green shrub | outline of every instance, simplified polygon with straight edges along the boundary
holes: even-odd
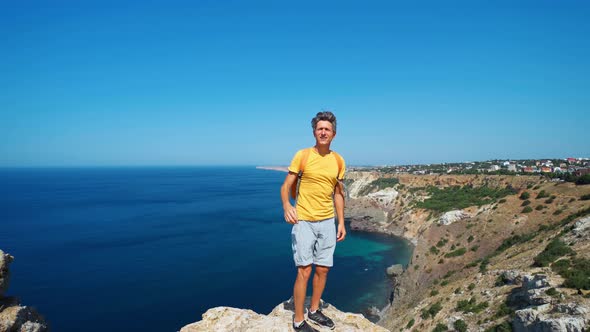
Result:
[[[432,186],[427,189],[430,197],[422,202],[419,202],[415,205],[419,208],[429,209],[438,212],[445,212],[456,209],[462,209],[471,206],[479,206],[495,202],[496,200],[515,193],[513,188],[507,187],[502,189],[498,188],[493,188],[485,186],[479,187],[474,187],[466,185],[462,187],[458,186],[448,187],[442,189]]]
[[[572,259],[571,262],[568,260],[560,260],[552,264],[552,269],[558,273],[565,278],[563,285],[566,287],[579,289],[590,290],[590,260],[585,258],[578,258],[576,259]]]
[[[432,318],[434,318],[436,315],[442,308],[441,302],[436,302],[438,303],[433,304],[428,310]]]
[[[501,274],[496,278],[495,285],[496,287],[500,287],[505,285],[510,281],[508,280],[507,280],[503,274]]]
[[[448,285],[449,281],[447,280],[443,280],[440,285],[443,286],[444,286]]]
[[[514,312],[514,310],[509,307],[506,303],[501,303],[496,312],[494,316],[495,318],[499,318],[508,315],[512,315]]]
[[[522,207],[529,205],[531,203],[530,200],[526,200],[522,202],[521,206],[524,206]]]
[[[445,258],[457,257],[460,256],[464,255],[467,251],[467,249],[465,248],[460,248],[445,254]]]
[[[536,206],[535,210],[538,210],[539,211],[543,209],[545,207],[543,205],[540,205]]]
[[[536,198],[539,199],[549,197],[549,194],[544,191],[546,190],[541,190],[537,196]]]
[[[469,313],[470,312],[474,313],[478,313],[482,311],[489,306],[489,303],[486,301],[479,303],[477,303],[476,299],[477,298],[473,297],[468,301],[469,300],[462,300],[458,301],[456,308],[456,311],[461,311],[465,313]]]
[[[530,206],[526,206],[522,211],[521,213],[529,213],[533,211],[531,207]]]
[[[463,320],[459,319],[460,320],[456,320],[453,324],[453,328],[454,327],[456,331],[461,332],[466,332],[468,327],[466,323]]]
[[[530,194],[529,193],[525,191],[525,192],[522,193],[519,198],[522,200],[528,200],[526,199],[530,198]]]
[[[408,323],[406,326],[406,329],[410,329],[414,324],[415,323],[415,319],[412,318]]]
[[[478,252],[476,251],[478,250],[480,246],[479,245],[475,245],[471,247],[470,250],[474,252]]]
[[[548,289],[544,292],[548,295],[554,297],[558,295],[560,293],[553,287],[552,287]]]
[[[440,253],[440,250],[438,249],[434,246],[432,246],[429,251],[434,254],[436,255]]]
[[[500,204],[507,202],[506,201],[506,199],[502,198],[504,199],[501,199],[497,202]]]
[[[471,291],[472,290],[477,286],[473,283],[471,283],[468,287],[468,289]]]
[[[551,241],[541,253],[534,258],[534,265],[540,267],[548,266],[548,265],[556,260],[556,259],[565,255],[572,254],[573,250],[562,241],[557,238]]]
[[[445,325],[441,323],[438,323],[434,329],[433,328],[432,332],[437,332],[448,331],[448,327]]]
[[[532,232],[534,233],[530,233],[520,234],[514,235],[504,240],[500,246],[496,249],[497,252],[501,252],[513,246],[514,245],[527,242],[534,238],[537,234],[536,232]]]
[[[553,214],[553,215],[557,215],[561,214],[564,210],[563,209],[560,209],[556,210]]]
[[[586,194],[588,195],[582,195],[580,199],[581,200],[590,200],[590,194]]]
[[[425,308],[421,310],[421,314],[420,317],[424,320],[428,319],[430,316],[430,315],[427,309]]]
[[[439,240],[436,245],[436,246],[440,248],[444,246],[445,246],[448,241],[448,239],[444,238],[440,240]]]
[[[487,267],[489,264],[489,257],[485,257],[480,263],[480,267],[479,268],[480,272],[484,273],[487,272]]]
[[[489,328],[484,331],[486,332],[509,332],[513,331],[512,326],[510,323],[505,321],[505,322]]]
[[[474,239],[475,238],[471,235],[470,235],[467,240],[469,243],[473,241]]]
[[[577,185],[583,185],[590,184],[590,174],[585,174],[577,179],[576,182]]]
[[[439,291],[435,289],[433,289],[432,291],[431,289],[430,296],[435,296],[439,294]]]

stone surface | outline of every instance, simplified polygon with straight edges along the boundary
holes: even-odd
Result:
[[[522,276],[520,272],[515,270],[506,270],[501,272],[501,274],[503,281],[507,284],[518,284],[522,282]]]
[[[403,265],[399,264],[394,264],[386,269],[386,272],[389,277],[399,276],[404,272]]]
[[[461,210],[452,210],[454,211],[449,211],[445,213],[440,217],[439,222],[442,225],[449,225],[455,222],[472,217],[467,213]]]
[[[590,217],[586,217],[579,220],[574,224],[573,233],[580,236],[590,231]]]
[[[0,332],[43,332],[48,330],[47,325],[42,317],[32,308],[25,306],[20,306],[17,298],[13,297],[4,297],[4,293],[8,287],[8,283],[9,271],[8,267],[9,263],[13,261],[13,257],[0,250]]]
[[[267,315],[259,314],[251,310],[226,307],[218,307],[210,309],[204,314],[201,321],[184,326],[179,332],[219,331],[252,332],[257,331],[280,332],[289,332],[293,331],[292,326],[293,311],[285,309],[284,302],[273,309],[271,313]],[[330,305],[329,305],[322,311],[335,322],[336,328],[332,331],[369,332],[385,332],[389,330],[372,323],[361,315],[357,314],[342,312]],[[324,328],[319,331],[331,331],[328,329]]]
[[[14,258],[10,255],[5,253],[1,250],[0,251],[0,298],[4,296],[4,294],[8,287],[9,283],[9,272],[8,265],[12,262]]]

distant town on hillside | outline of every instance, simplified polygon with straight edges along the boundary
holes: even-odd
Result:
[[[547,176],[558,181],[568,181],[590,174],[590,158],[570,158],[560,159],[549,159],[495,160],[453,163],[427,164],[383,166],[351,167],[351,170],[375,170],[383,173],[404,174],[488,174],[511,175],[542,175]]]

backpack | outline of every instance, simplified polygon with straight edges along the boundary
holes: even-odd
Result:
[[[290,189],[290,197],[296,200],[298,196],[299,191],[299,187],[304,170],[306,164],[310,153],[312,148],[308,148],[303,150],[300,162],[299,172],[298,172],[296,181],[292,185]],[[337,152],[331,151],[334,155],[336,159],[338,166],[338,175],[340,175],[344,164],[343,159]],[[341,179],[337,178],[338,183],[342,186],[344,192],[344,185]]]

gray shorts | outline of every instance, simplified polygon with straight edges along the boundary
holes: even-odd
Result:
[[[325,220],[313,222],[300,220],[297,224],[294,224],[292,228],[292,246],[294,261],[297,266],[306,266],[312,264],[329,267],[333,266],[333,256],[336,245],[336,234],[335,219],[331,218]]]

